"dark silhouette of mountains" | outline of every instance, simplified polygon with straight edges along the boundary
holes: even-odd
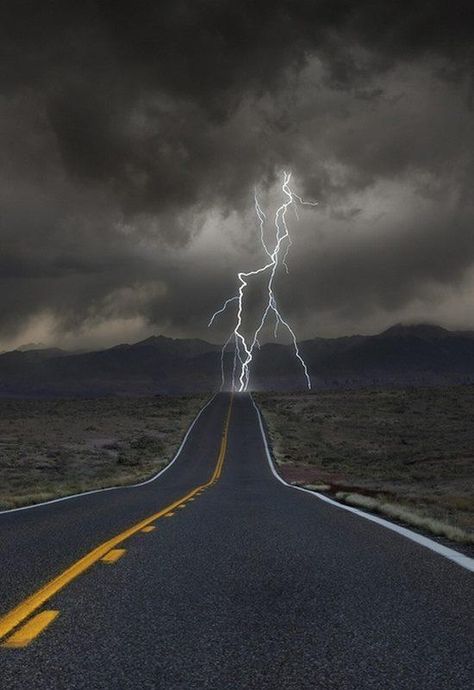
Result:
[[[90,397],[113,395],[151,395],[161,393],[180,393],[215,390],[220,387],[220,346],[196,339],[173,339],[162,336],[154,336],[134,344],[124,344],[100,351],[71,353],[56,349],[17,350],[0,355],[0,396],[39,397],[75,396]],[[474,381],[474,331],[450,331],[434,325],[396,325],[378,335],[341,337],[331,339],[317,338],[300,342],[300,350],[307,363],[314,389],[423,385],[436,385],[470,383]],[[252,388],[268,390],[303,390],[306,384],[300,366],[289,345],[267,343],[257,352],[252,373]],[[226,370],[231,371],[233,354],[228,352],[225,359]]]
[[[380,334],[372,336],[355,336],[330,339],[317,338],[300,343],[300,349],[311,373],[313,388],[349,388],[371,386],[425,386],[474,382],[474,333],[470,331],[460,332],[449,331],[438,326],[428,325],[403,326],[399,324],[388,329]],[[263,360],[257,364],[263,369],[261,381],[271,388],[269,367]],[[288,390],[293,386],[288,379]],[[296,368],[293,361],[293,375]],[[284,387],[281,381],[279,388]]]

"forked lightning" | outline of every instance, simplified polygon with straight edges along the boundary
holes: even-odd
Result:
[[[246,391],[249,385],[250,369],[255,347],[260,347],[259,337],[270,313],[274,315],[274,336],[277,337],[279,326],[283,326],[290,335],[296,356],[302,366],[308,389],[311,389],[311,381],[306,364],[300,352],[294,331],[282,316],[278,308],[274,290],[274,282],[280,263],[288,273],[287,256],[292,243],[287,222],[287,211],[293,205],[298,219],[297,204],[314,206],[318,203],[305,201],[290,188],[291,173],[284,172],[281,190],[286,199],[276,211],[274,219],[274,244],[272,250],[265,239],[264,230],[267,218],[260,205],[256,191],[254,197],[255,211],[258,219],[261,244],[267,258],[266,263],[259,268],[251,271],[238,273],[239,288],[236,295],[226,300],[221,308],[212,315],[208,325],[210,327],[218,316],[226,311],[230,304],[236,303],[236,321],[234,329],[222,348],[221,361],[222,389],[225,383],[224,354],[233,339],[234,345],[234,353],[232,373],[232,390]],[[261,314],[260,322],[251,336],[245,336],[242,330],[245,291],[248,286],[248,279],[262,274],[268,276],[266,284],[267,300]]]

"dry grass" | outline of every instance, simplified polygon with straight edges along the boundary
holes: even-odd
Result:
[[[174,454],[188,426],[204,402],[205,396],[188,396],[176,397],[161,396],[153,398],[111,398],[95,400],[0,400],[0,508],[12,508],[91,489],[134,483],[147,478],[166,465]]]
[[[355,493],[337,492],[335,497],[348,504],[373,511],[418,528],[423,529],[437,535],[462,543],[474,543],[474,534],[470,533],[465,530],[408,508],[406,506]]]
[[[419,518],[424,528],[439,534],[440,524],[453,528],[451,535],[468,535],[462,539],[469,542],[474,532],[474,427],[471,423],[474,413],[474,386],[443,389],[371,390],[301,394],[258,394],[255,399],[260,404],[270,431],[274,454],[286,479],[304,484],[326,484],[334,495],[338,492],[372,498],[380,505],[394,505],[406,512],[396,518],[412,524]]]

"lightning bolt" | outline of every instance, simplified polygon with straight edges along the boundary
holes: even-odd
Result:
[[[311,381],[306,364],[300,352],[295,334],[291,327],[283,317],[278,307],[274,291],[274,281],[280,264],[288,271],[287,258],[292,242],[287,222],[287,210],[293,205],[298,220],[297,203],[303,205],[316,206],[318,202],[305,201],[290,188],[291,173],[284,171],[281,189],[285,199],[276,211],[274,218],[274,244],[272,250],[266,241],[264,229],[268,219],[260,205],[256,190],[254,194],[254,204],[259,226],[261,244],[267,258],[266,263],[253,271],[240,271],[237,275],[239,283],[237,294],[226,300],[221,308],[213,314],[208,324],[210,328],[218,316],[224,313],[231,304],[236,303],[236,320],[234,328],[221,350],[221,390],[225,384],[225,376],[224,359],[226,350],[233,340],[234,346],[232,377],[232,389],[242,392],[248,389],[250,374],[250,368],[255,348],[260,348],[259,337],[269,316],[273,313],[274,321],[274,337],[277,338],[279,326],[286,329],[292,341],[295,355],[302,367],[308,389],[311,389]],[[266,289],[268,298],[262,312],[260,321],[251,337],[245,337],[242,330],[245,291],[248,286],[248,279],[260,275],[267,275]]]

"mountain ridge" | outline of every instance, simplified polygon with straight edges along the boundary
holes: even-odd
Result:
[[[216,390],[220,385],[220,346],[200,339],[180,339],[157,335],[131,344],[123,343],[109,348],[78,353],[51,348],[25,351],[20,349],[0,354],[0,397],[48,397],[169,394]],[[314,389],[345,388],[372,386],[445,385],[474,382],[474,333],[470,331],[452,331],[433,324],[396,324],[378,334],[345,336],[334,338],[316,338],[300,341],[299,346],[310,372]],[[290,345],[268,342],[256,352],[251,374],[252,387],[259,390],[301,390],[306,386],[301,367]],[[231,371],[233,355],[229,350],[224,359],[226,371]]]

